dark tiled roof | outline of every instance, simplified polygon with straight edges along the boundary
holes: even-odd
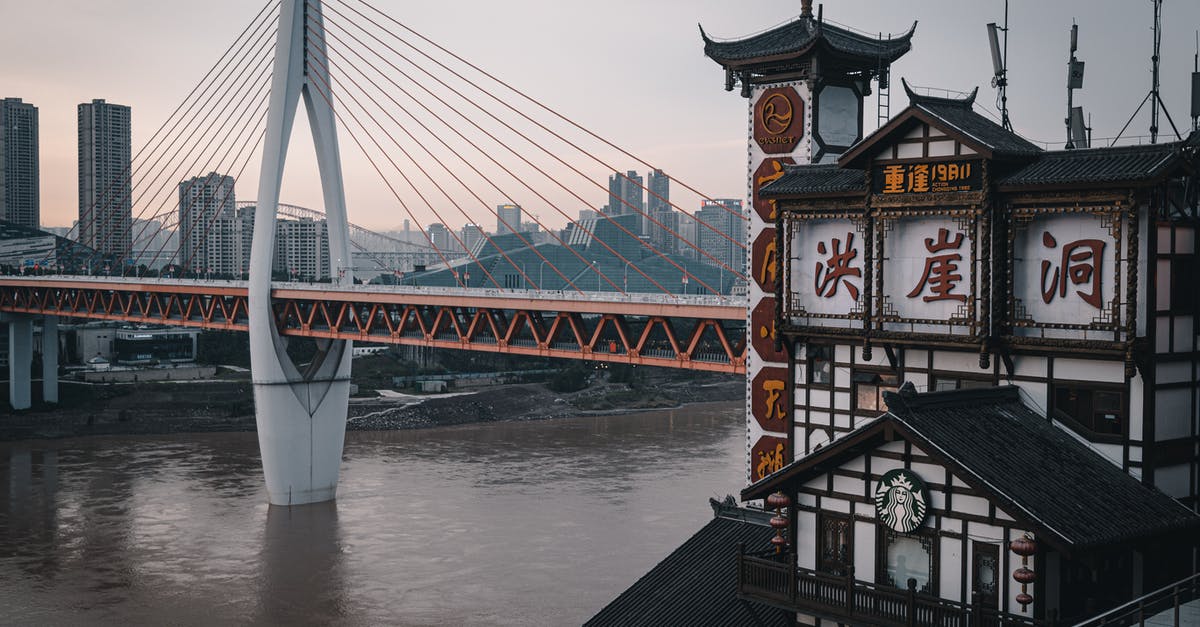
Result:
[[[813,194],[831,194],[847,192],[866,192],[866,184],[865,171],[856,169],[844,168],[831,165],[802,165],[784,166],[784,175],[760,189],[760,195],[766,197]]]
[[[1144,485],[1022,403],[1016,386],[978,390],[884,395],[890,412],[886,416],[905,426],[965,471],[997,496],[1016,505],[1017,510],[1008,512],[1036,523],[1074,548],[1086,548],[1200,526],[1200,518],[1172,498]]]
[[[701,33],[705,46],[705,54],[722,65],[751,61],[758,58],[785,55],[798,55],[804,53],[823,40],[832,50],[846,54],[891,62],[911,49],[911,39],[916,26],[916,21],[908,32],[902,35],[885,39],[860,34],[826,23],[820,23],[810,18],[800,18],[793,21],[752,36],[737,40],[717,41],[710,39],[701,28]]]
[[[1180,159],[1180,143],[1160,144],[1047,152],[1024,167],[998,179],[997,183],[1000,188],[1069,184],[1129,182],[1156,179]]]
[[[917,95],[902,78],[911,106],[932,116],[951,128],[985,146],[993,153],[993,158],[1033,156],[1043,152],[1040,148],[973,110],[973,104],[977,91],[977,87],[967,98],[959,99]]]
[[[803,482],[884,442],[887,425],[926,453],[945,464],[971,486],[985,493],[998,507],[1067,552],[1180,532],[1200,529],[1200,518],[1173,498],[1143,484],[1021,402],[1018,388],[1013,386],[916,394],[907,383],[900,393],[884,393],[890,412],[742,490],[742,499],[760,498],[767,493]]]
[[[748,553],[767,549],[773,532],[762,513],[714,503],[715,517],[682,545],[588,621],[585,626],[631,626],[694,625],[782,626],[793,625],[795,621],[783,611],[738,599],[736,595],[736,554],[738,542],[744,543]]]

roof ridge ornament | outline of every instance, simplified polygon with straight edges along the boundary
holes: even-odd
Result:
[[[967,93],[964,97],[958,98],[952,97],[948,95],[944,97],[918,94],[911,85],[907,81],[903,76],[901,79],[903,86],[911,104],[916,105],[924,103],[950,105],[957,105],[969,109],[973,109],[973,104],[977,95],[978,90],[978,86],[974,87],[971,92]],[[942,90],[948,93],[951,90]],[[932,88],[921,88],[928,90]]]
[[[801,10],[800,17],[807,19],[812,19],[813,15],[812,8],[812,0],[801,0]]]

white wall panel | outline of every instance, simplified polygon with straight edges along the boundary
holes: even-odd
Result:
[[[1054,363],[1054,376],[1056,380],[1074,380],[1124,383],[1124,363],[1119,361],[1109,361],[1059,358],[1055,358]]]
[[[1155,440],[1160,441],[1190,436],[1192,428],[1192,409],[1191,405],[1192,389],[1160,389],[1155,391]]]
[[[1188,495],[1190,488],[1190,465],[1186,464],[1168,467],[1162,467],[1155,470],[1154,483],[1161,491],[1173,497],[1179,498]]]

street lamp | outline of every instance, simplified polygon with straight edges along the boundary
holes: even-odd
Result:
[[[631,262],[626,260],[624,269],[623,274],[623,291],[627,293],[628,291],[628,272]]]
[[[544,290],[543,276],[542,271],[543,273],[544,266],[548,260],[542,260],[539,265],[539,277],[537,286],[538,290]]]
[[[593,259],[592,264],[593,270],[596,274],[597,280],[597,290],[598,294],[601,290],[600,281],[600,275],[597,266],[597,261]]]

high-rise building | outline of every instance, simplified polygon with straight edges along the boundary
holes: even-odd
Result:
[[[520,206],[515,204],[503,204],[496,207],[498,217],[496,234],[501,235],[522,231],[521,226],[522,211]]]
[[[130,168],[131,164],[131,109],[127,106],[106,103],[102,98],[78,105],[79,241],[118,262],[131,259],[131,228],[132,224]]]
[[[704,200],[700,209],[696,213],[696,232],[698,241],[693,240],[707,255],[697,253],[701,262],[719,266],[723,265],[734,271],[741,272],[744,264],[744,252],[738,245],[744,238],[739,227],[743,224],[739,218],[742,210],[742,201],[735,199]]]
[[[605,211],[605,215],[620,215],[633,214],[641,216],[644,212],[643,178],[635,171],[628,171],[623,174],[615,173],[609,177],[609,201]]]
[[[285,271],[292,277],[299,279],[317,280],[331,276],[327,221],[308,218],[293,219],[277,219],[275,230],[275,252],[272,269],[277,272]]]
[[[40,222],[38,109],[31,104],[22,102],[21,98],[6,98],[0,101],[0,220],[36,229]]]
[[[427,228],[427,233],[430,242],[435,249],[442,252],[453,252],[451,248],[452,239],[450,234],[450,230],[442,223],[430,223]]]
[[[658,250],[664,252],[675,252],[675,238],[670,231],[675,231],[678,223],[678,219],[671,207],[669,200],[670,179],[660,168],[648,173],[646,181],[647,191],[647,216],[643,221],[643,233],[649,236],[651,244]]]
[[[466,246],[467,252],[475,252],[475,247],[479,245],[480,241],[484,241],[484,230],[478,225],[462,225],[462,246]]]
[[[192,178],[179,184],[178,254],[175,262],[194,272],[237,275],[242,273],[238,251],[240,237],[235,224],[235,179],[230,176],[211,172],[206,175]]]

